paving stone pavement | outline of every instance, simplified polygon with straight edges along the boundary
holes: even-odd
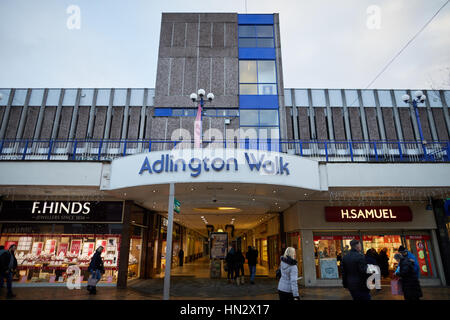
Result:
[[[257,279],[255,286],[248,283],[240,286],[228,284],[226,279],[202,279],[190,277],[174,277],[171,282],[171,299],[176,300],[277,300],[278,296],[276,292],[276,280],[268,278]],[[163,279],[132,280],[127,289],[120,289],[109,287],[99,287],[97,295],[89,295],[85,288],[78,290],[70,290],[64,287],[53,287],[49,288],[35,287],[29,287],[15,288],[16,300],[158,300],[162,299]],[[300,287],[301,300],[351,300],[349,292],[342,288],[304,288]],[[450,300],[450,287],[427,287],[422,289],[424,294],[423,300]],[[381,292],[372,292],[372,300],[403,300],[403,297],[391,295],[389,286],[384,286]],[[0,289],[0,300],[5,300],[6,289]]]

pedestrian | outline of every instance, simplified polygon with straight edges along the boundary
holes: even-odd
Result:
[[[13,276],[17,268],[17,261],[15,255],[16,245],[12,244],[7,251],[4,247],[0,256],[0,274],[2,279],[1,284],[3,288],[4,277],[7,281],[7,298],[12,298],[16,296],[12,291],[12,284]]]
[[[182,248],[181,247],[178,253],[179,261],[179,266],[181,267],[183,266],[184,258],[184,252]]]
[[[240,249],[238,249],[235,254],[234,258],[235,276],[235,280],[237,285],[242,284],[244,284],[244,267],[245,259]]]
[[[93,256],[89,265],[88,270],[91,274],[90,281],[88,279],[88,283],[87,290],[88,290],[90,294],[96,294],[96,285],[101,278],[102,274],[106,271],[104,271],[104,266],[103,261],[101,255],[103,248],[102,246],[99,246],[95,252]]]
[[[246,253],[246,257],[248,262],[250,277],[250,283],[252,284],[256,283],[253,281],[255,280],[256,270],[257,259],[258,255],[258,251],[250,246],[248,246],[248,252]]]
[[[383,248],[380,252],[378,256],[378,264],[380,268],[381,276],[384,278],[388,278],[389,276],[389,258],[387,252],[387,248]]]
[[[395,275],[400,277],[400,281],[405,300],[419,300],[422,296],[422,292],[420,284],[415,270],[414,259],[410,259],[407,255],[397,253],[394,258],[398,263],[398,268]]]
[[[398,250],[398,251],[401,255],[406,256],[408,259],[412,259],[414,262],[414,269],[417,275],[417,278],[421,277],[420,276],[420,269],[417,258],[409,251],[403,246],[401,245]],[[396,272],[399,271],[397,266],[397,268]]]
[[[366,251],[365,260],[367,264],[378,265],[377,256],[376,251],[372,248]],[[375,253],[373,252],[375,251]]]
[[[367,280],[369,275],[367,273],[367,263],[364,256],[361,252],[361,244],[359,240],[353,239],[350,243],[351,250],[343,257],[342,266],[342,272],[343,286],[348,289],[354,301],[355,300],[371,300],[369,289],[367,285]]]
[[[291,247],[287,247],[284,254],[281,258],[280,269],[281,273],[281,277],[278,284],[278,291],[280,300],[299,300],[298,282],[298,270],[296,256],[296,250]]]
[[[231,283],[234,279],[235,268],[234,265],[234,258],[235,252],[233,247],[232,247],[227,254],[226,258],[225,258],[227,269],[227,275],[228,283]]]

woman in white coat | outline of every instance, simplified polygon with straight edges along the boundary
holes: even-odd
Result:
[[[299,300],[298,283],[298,272],[296,256],[296,252],[294,248],[288,247],[285,251],[284,255],[281,258],[281,262],[280,266],[281,276],[278,286],[278,291],[280,300]]]

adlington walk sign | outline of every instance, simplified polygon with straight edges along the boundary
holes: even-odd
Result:
[[[217,172],[224,170],[228,171],[232,170],[237,171],[239,170],[239,165],[237,160],[234,156],[227,159],[217,156],[213,158],[203,157],[202,159],[194,157],[190,157],[189,162],[182,158],[175,159],[174,156],[168,153],[161,155],[160,159],[151,162],[146,156],[139,171],[139,175],[147,172],[151,174],[153,173],[172,172],[184,171],[188,168],[192,177],[198,177],[203,170],[207,172],[211,170],[211,169]],[[266,174],[285,174],[289,176],[290,172],[288,167],[289,163],[283,161],[283,156],[275,156],[274,159],[266,158],[265,153],[257,156],[252,152],[244,152],[245,160],[246,164],[251,171],[260,172]]]
[[[134,155],[116,159],[112,161],[109,185],[105,190],[112,190],[138,186],[177,183],[192,183],[213,182],[270,184],[320,190],[320,179],[318,162],[293,155],[267,151],[236,149],[209,149],[176,149],[169,151],[158,151]]]

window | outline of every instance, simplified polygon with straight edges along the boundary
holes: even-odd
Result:
[[[13,106],[22,106],[24,105],[27,93],[27,90],[25,89],[16,89],[14,95],[12,103]]]
[[[132,89],[131,92],[130,102],[130,106],[141,106],[143,105],[144,91],[143,89]]]
[[[240,110],[240,126],[278,126],[278,110]]]
[[[275,61],[269,60],[262,60],[258,61],[250,60],[241,60],[239,63],[239,70],[240,92],[241,95],[275,95],[277,94]]]
[[[324,279],[337,279],[342,277],[340,264],[344,255],[348,253],[350,249],[350,242],[353,238],[359,240],[359,236],[355,235],[334,235],[328,234],[322,235],[314,234],[313,238],[314,244],[314,251],[316,271],[317,278]]]
[[[347,106],[352,107],[356,107],[360,106],[359,103],[358,95],[357,90],[345,90],[345,94]]]
[[[330,104],[330,106],[341,107],[343,106],[341,92],[340,90],[329,89],[328,92]]]
[[[240,25],[238,33],[239,33],[239,47],[244,48],[274,48],[274,33],[272,25]]]
[[[0,106],[6,106],[8,102],[10,93],[10,89],[0,89]]]
[[[361,90],[361,94],[363,102],[363,105],[367,107],[372,107],[376,106],[375,101],[375,99],[373,90]],[[381,101],[380,102],[381,104]]]
[[[91,106],[93,101],[93,99],[94,89],[82,89],[81,95],[80,97],[80,101],[79,105],[82,106]]]
[[[196,117],[197,113],[197,108],[155,108],[155,112],[154,116],[163,116],[184,117]],[[203,108],[203,116],[210,117],[235,117],[239,116],[239,110],[235,109],[223,109],[207,108]]]
[[[113,105],[116,106],[125,106],[126,103],[127,91],[126,89],[116,89],[114,93],[114,98]]]
[[[49,89],[48,92],[46,104],[48,106],[57,106],[59,103],[60,96],[61,90],[59,89]]]
[[[378,90],[378,94],[379,102],[380,106],[385,107],[391,107],[393,106],[390,93],[388,90]]]
[[[311,89],[311,94],[312,98],[313,106],[317,106],[321,107],[326,106],[325,95],[324,90],[319,90],[313,89],[312,91]]]
[[[109,89],[99,89],[97,95],[97,100],[96,105],[99,106],[108,106],[109,104],[110,98],[110,94],[111,90]]]
[[[32,89],[31,95],[30,97],[29,106],[41,106],[44,92],[44,89]]]
[[[77,93],[77,89],[65,89],[64,91],[63,106],[74,106],[76,101]]]

